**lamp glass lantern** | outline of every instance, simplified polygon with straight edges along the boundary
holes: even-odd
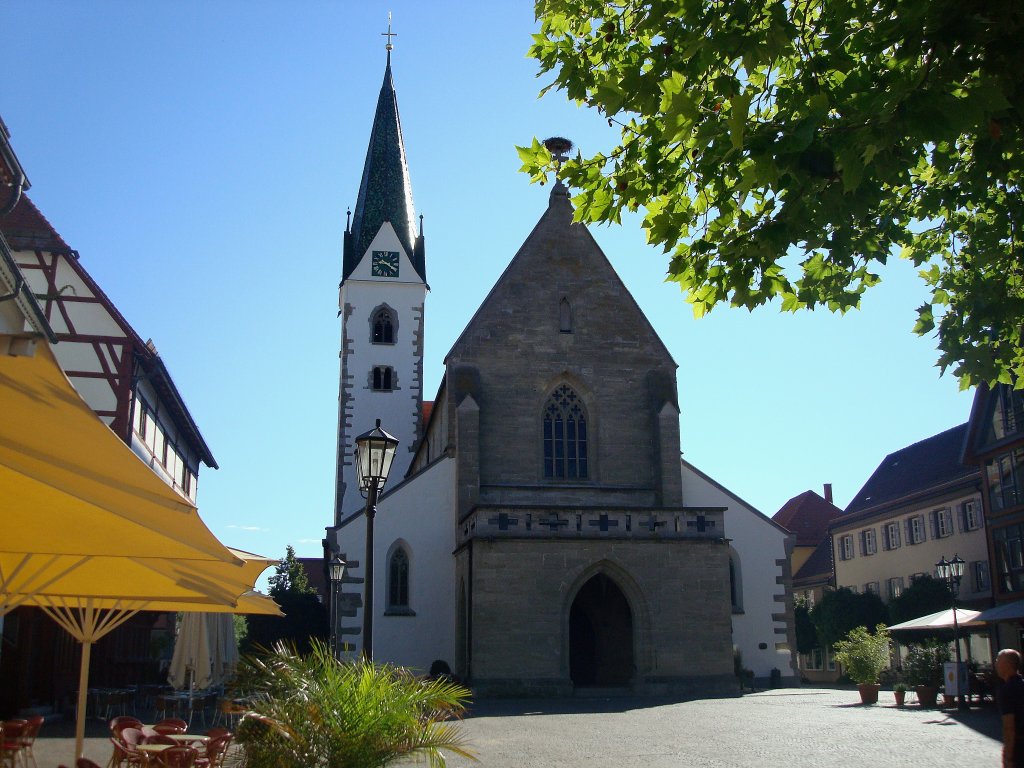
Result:
[[[329,577],[331,582],[336,583],[340,582],[343,578],[346,566],[346,562],[341,559],[340,556],[335,555],[329,563]]]
[[[379,492],[384,487],[394,459],[399,441],[381,428],[379,419],[377,419],[375,428],[355,438],[355,456],[360,492],[364,497],[372,487]]]
[[[965,561],[956,554],[955,554],[953,559],[949,561],[950,569],[950,574],[956,583],[959,583],[962,578],[964,573]]]

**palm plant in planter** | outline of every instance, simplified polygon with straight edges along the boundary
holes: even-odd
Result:
[[[888,666],[890,642],[888,630],[884,624],[878,624],[873,634],[865,627],[861,626],[850,631],[844,640],[838,641],[835,645],[835,659],[842,665],[851,679],[857,684],[863,704],[873,704],[877,702],[879,686],[878,681],[881,671]]]
[[[426,757],[433,768],[444,768],[444,750],[472,758],[457,722],[469,699],[469,690],[445,680],[421,680],[404,669],[362,661],[339,662],[325,644],[314,641],[309,655],[300,655],[291,647],[279,642],[267,655],[246,658],[239,673],[238,686],[248,694],[249,706],[237,729],[236,739],[242,748],[237,765],[252,768],[379,768],[410,757]]]

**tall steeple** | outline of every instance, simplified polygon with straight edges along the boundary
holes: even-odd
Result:
[[[346,280],[362,259],[384,222],[390,222],[419,277],[426,282],[424,247],[422,229],[417,233],[414,222],[415,216],[412,192],[391,66],[391,45],[389,36],[386,68],[377,104],[354,214],[344,239],[343,269],[342,280]]]

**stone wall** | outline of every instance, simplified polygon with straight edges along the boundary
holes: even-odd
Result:
[[[640,693],[669,693],[698,696],[735,694],[737,686],[733,677],[727,544],[724,540],[702,539],[674,540],[626,540],[538,541],[474,539],[460,555],[460,572],[468,573],[471,611],[471,684],[480,695],[571,694],[569,647],[569,612],[577,592],[591,577],[604,572],[624,592],[632,610],[635,672],[633,688]]]

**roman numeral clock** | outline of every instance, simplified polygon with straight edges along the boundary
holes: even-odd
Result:
[[[399,277],[399,253],[395,251],[378,251],[376,250],[372,252],[371,267],[371,274],[375,277]]]

